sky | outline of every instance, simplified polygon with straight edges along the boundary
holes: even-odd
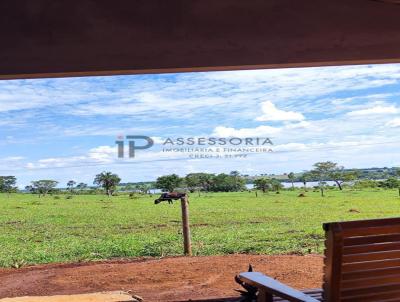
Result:
[[[70,180],[92,184],[95,175],[103,171],[110,171],[118,174],[124,182],[150,181],[161,175],[176,173],[182,176],[192,172],[220,173],[235,170],[248,175],[277,174],[309,170],[315,162],[331,160],[347,168],[386,167],[400,166],[400,64],[375,65],[212,72],[168,74],[0,81],[0,175],[15,175],[21,188],[33,180],[52,179],[59,181],[61,188]],[[166,138],[231,138],[269,138],[273,144],[267,152],[215,149],[198,152],[164,152]],[[153,138],[155,145],[147,150],[136,150],[135,158],[117,158],[115,139],[127,135],[144,135]],[[206,155],[213,158],[200,158],[201,154]]]

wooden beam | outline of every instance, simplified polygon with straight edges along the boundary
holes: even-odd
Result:
[[[254,0],[250,1],[236,0],[78,0],[0,0],[0,79],[148,73],[246,69],[400,62],[400,6],[383,1],[363,0]]]

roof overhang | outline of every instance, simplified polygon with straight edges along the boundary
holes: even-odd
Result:
[[[223,70],[375,63],[400,62],[400,5],[384,2],[400,2],[393,0],[250,0],[126,0],[106,1],[84,0],[0,0],[0,79],[96,75],[175,72],[188,71]]]

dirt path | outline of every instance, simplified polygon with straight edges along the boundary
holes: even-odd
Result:
[[[177,301],[181,300],[236,296],[235,288],[239,288],[233,280],[234,275],[245,270],[250,262],[256,271],[261,271],[299,289],[320,287],[322,278],[322,257],[314,255],[304,256],[274,256],[252,255],[230,255],[228,256],[194,257],[190,258],[183,257],[156,259],[144,259],[72,264],[58,264],[28,267],[20,269],[0,269],[0,298],[33,295],[31,296],[59,295],[98,292],[105,291],[129,291],[142,297],[147,301]]]

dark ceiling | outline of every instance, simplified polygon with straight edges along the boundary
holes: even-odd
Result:
[[[139,73],[284,67],[393,62],[400,62],[400,6],[380,1],[362,0],[167,0],[0,0],[0,78],[7,79],[18,78]]]

